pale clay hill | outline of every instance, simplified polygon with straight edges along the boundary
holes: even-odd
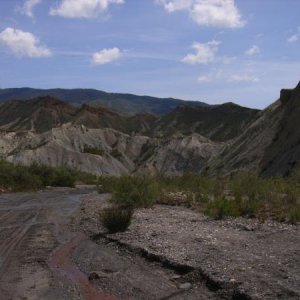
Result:
[[[2,158],[15,163],[30,164],[35,161],[52,166],[64,165],[90,173],[116,175],[138,173],[161,173],[176,175],[186,172],[217,174],[227,174],[239,170],[251,171],[265,175],[288,175],[297,165],[300,158],[300,134],[297,124],[300,113],[300,84],[293,90],[282,90],[280,99],[261,112],[240,107],[230,103],[218,106],[192,107],[180,106],[165,116],[155,117],[148,114],[141,114],[134,116],[127,116],[112,112],[104,108],[94,108],[89,106],[75,107],[69,104],[48,99],[48,106],[42,105],[41,99],[35,102],[34,109],[25,101],[18,103],[26,106],[33,116],[20,117],[20,113],[16,115],[11,107],[15,102],[4,103],[0,108],[0,125],[2,129],[0,137],[0,154]],[[42,122],[46,115],[49,128]],[[50,104],[54,101],[55,109]]]
[[[15,133],[17,132],[2,133],[0,139],[0,149],[2,157],[11,162],[28,165],[35,161],[39,163],[54,166],[59,166],[63,165],[83,171],[100,175],[103,174],[118,175],[127,174],[135,172],[145,172],[152,174],[160,172],[172,175],[180,174],[185,171],[196,172],[202,168],[211,155],[215,155],[220,145],[209,140],[197,134],[179,138],[160,139],[137,135],[131,136],[112,129],[90,129],[82,125],[70,125],[66,124],[62,126],[41,134],[36,134],[31,132]],[[99,149],[98,154],[87,153],[91,149]]]

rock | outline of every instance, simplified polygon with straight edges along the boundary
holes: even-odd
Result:
[[[181,276],[179,275],[173,275],[171,278],[171,280],[177,280],[181,278]]]
[[[255,230],[255,228],[249,225],[239,224],[238,223],[238,228],[241,230],[246,231],[250,231],[248,232],[253,231]]]
[[[96,279],[100,279],[100,276],[95,272],[91,272],[88,277],[89,281],[96,280]]]
[[[183,283],[179,285],[179,289],[188,290],[192,288],[192,284],[188,282],[184,283]]]

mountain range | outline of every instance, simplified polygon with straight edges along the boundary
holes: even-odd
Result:
[[[265,176],[287,176],[298,166],[300,158],[300,133],[297,126],[300,113],[300,84],[294,89],[283,89],[278,100],[262,111],[242,107],[230,102],[220,105],[210,105],[203,103],[185,102],[181,100],[153,98],[122,94],[111,94],[95,91],[109,96],[101,98],[85,97],[84,93],[91,90],[49,90],[60,92],[65,95],[63,100],[49,95],[39,95],[42,90],[26,89],[8,89],[0,91],[0,154],[2,158],[16,163],[29,164],[35,161],[53,166],[64,165],[91,173],[116,175],[136,173],[164,173],[170,175],[176,175],[188,172],[215,174],[229,174],[238,170],[252,171]],[[121,110],[124,99],[130,103],[130,110]],[[103,99],[108,100],[111,96],[113,105],[104,105]],[[29,92],[34,98],[23,99]]]
[[[0,102],[3,102],[14,99],[20,100],[24,100],[48,96],[59,99],[67,103],[71,103],[75,105],[79,105],[87,103],[97,106],[97,105],[104,106],[111,110],[122,113],[136,114],[142,112],[150,113],[156,115],[162,115],[171,111],[179,105],[184,104],[194,106],[208,106],[204,103],[199,101],[187,101],[171,98],[161,98],[146,96],[140,96],[131,94],[109,93],[93,89],[38,89],[28,88],[14,88],[0,89]]]

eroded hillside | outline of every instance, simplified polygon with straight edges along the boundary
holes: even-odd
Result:
[[[226,144],[220,151],[216,157],[213,157],[209,163],[209,169],[214,173],[219,172],[228,173],[237,170],[241,170],[253,171],[260,174],[270,176],[284,176],[288,175],[299,165],[300,153],[300,133],[298,124],[300,113],[300,83],[294,90],[282,90],[279,99],[264,110],[258,113],[256,120],[249,125],[243,133],[232,141]]]
[[[9,133],[2,133],[0,139],[0,148],[1,156],[7,160],[16,163],[20,163],[28,165],[35,161],[39,163],[54,166],[64,165],[87,172],[97,174],[105,174],[118,175],[141,171],[149,173],[161,172],[175,175],[184,172],[199,171],[210,157],[216,153],[220,146],[220,144],[213,142],[208,139],[196,134],[184,137],[171,137],[167,139],[152,138],[140,135],[128,135],[110,128],[104,129],[91,129],[81,125],[70,125],[67,124],[44,133],[35,133],[29,132],[17,133],[13,132]]]
[[[0,144],[1,157],[13,162],[29,164],[35,161],[53,166],[65,165],[96,174],[109,174],[116,175],[143,172],[152,174],[159,172],[175,175],[187,172],[219,174],[227,174],[239,170],[251,171],[268,176],[280,175],[287,176],[298,166],[300,158],[300,133],[298,127],[298,120],[300,113],[300,83],[294,90],[282,90],[279,99],[263,111],[249,109],[230,103],[212,106],[208,105],[198,107],[181,105],[169,113],[159,117],[146,113],[140,113],[135,115],[121,114],[103,107],[87,105],[75,106],[50,97],[45,97],[28,100],[16,100],[3,103],[0,107],[0,127],[1,131]]]

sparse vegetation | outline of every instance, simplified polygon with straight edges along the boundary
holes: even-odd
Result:
[[[163,176],[151,177],[124,176],[120,177],[101,177],[99,183],[99,191],[112,193],[111,202],[115,205],[134,208],[139,207],[149,207],[156,203],[160,204],[177,205],[183,205],[191,207],[197,211],[202,212],[215,219],[222,219],[226,217],[236,217],[259,218],[260,220],[271,219],[283,222],[289,222],[295,224],[300,222],[300,172],[295,172],[290,178],[262,178],[250,173],[238,173],[226,178],[209,177],[190,174],[174,177],[167,177]]]
[[[74,187],[76,181],[88,184],[96,184],[97,180],[97,176],[80,172],[75,170],[72,170],[66,167],[52,167],[35,163],[29,166],[17,165],[2,160],[0,163],[0,191],[6,191],[15,192],[40,189],[47,186],[68,187]]]
[[[36,164],[38,163],[33,163],[32,165],[28,167],[24,167],[24,166],[21,168],[28,168],[28,171],[32,174],[33,174],[39,178],[42,184],[42,186],[58,186],[73,187],[75,184],[76,177],[74,173],[70,170],[64,167],[53,168],[53,167],[42,165]]]
[[[129,208],[144,207],[151,207],[155,202],[158,196],[158,191],[159,191],[157,183],[151,178],[143,176],[140,177],[136,176],[123,176],[115,181],[111,202],[116,205],[123,207]]]
[[[42,179],[38,175],[31,172],[28,167],[24,167],[19,165],[14,165],[8,162],[4,161],[0,161],[0,189],[4,191],[16,191],[16,192],[24,190],[35,190],[42,187],[43,183],[42,184]]]
[[[105,152],[103,149],[101,149],[94,147],[86,145],[85,144],[83,151],[81,152],[86,153],[102,156],[103,156]]]
[[[97,189],[100,194],[105,193],[112,193],[114,190],[116,186],[117,182],[119,179],[118,177],[112,176],[99,176],[98,178],[97,185]]]
[[[102,224],[109,232],[110,233],[122,232],[126,230],[129,226],[130,225],[133,213],[133,209],[120,207],[118,206],[112,206],[114,207],[107,208],[102,211],[100,215],[100,220]]]

